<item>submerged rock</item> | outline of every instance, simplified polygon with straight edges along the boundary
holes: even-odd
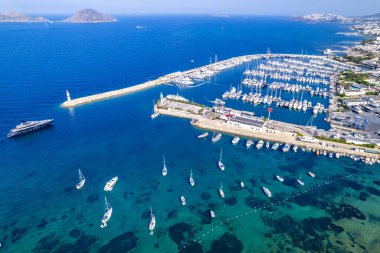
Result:
[[[193,237],[192,226],[189,225],[189,224],[182,222],[174,225],[169,228],[169,236],[173,242],[174,241],[177,244],[178,248],[179,250],[185,241],[190,239]]]
[[[136,247],[138,239],[132,232],[127,232],[125,233],[120,235],[114,238],[106,245],[102,247],[99,251],[99,253],[106,253],[123,252],[127,252],[131,250]]]
[[[365,192],[360,192],[359,197],[360,200],[362,201],[366,201],[369,196],[369,194]]]
[[[224,201],[226,205],[233,206],[237,204],[237,199],[234,197],[228,197],[230,198],[225,198]]]
[[[88,195],[87,202],[92,203],[96,202],[99,198],[99,195],[97,194],[91,194],[89,197]]]
[[[206,192],[203,192],[201,195],[202,200],[207,200],[211,199],[211,194]]]
[[[150,211],[145,211],[141,214],[141,218],[143,219],[147,219],[150,218]]]
[[[84,234],[84,232],[78,229],[73,229],[69,232],[69,236],[75,239],[77,239],[83,236]]]
[[[372,187],[368,187],[366,188],[368,192],[374,195],[379,196],[380,196],[380,191]]]
[[[178,217],[178,211],[177,210],[174,210],[170,211],[167,215],[167,219],[173,219]]]
[[[342,204],[338,207],[333,206],[328,210],[327,210],[332,216],[334,220],[339,220],[347,218],[348,219],[354,218],[362,220],[366,220],[366,216],[359,210],[354,207],[347,204]]]
[[[46,236],[39,240],[37,244],[33,250],[31,251],[38,253],[48,253],[53,251],[59,244],[59,239],[54,236],[56,235],[53,234],[49,234],[51,235]]]
[[[203,249],[201,245],[202,244],[200,244],[196,242],[192,242],[191,244],[187,245],[186,246],[186,247],[181,250],[181,252],[188,253],[203,253]]]
[[[243,245],[239,239],[235,236],[229,233],[224,233],[219,239],[214,241],[211,246],[211,250],[206,253],[239,253],[243,251]]]
[[[42,219],[41,219],[39,224],[37,226],[38,229],[41,229],[45,227],[48,223],[44,218]]]
[[[11,239],[12,243],[13,243],[19,240],[26,235],[27,231],[27,229],[25,228],[20,228],[16,227],[12,232],[12,236]]]

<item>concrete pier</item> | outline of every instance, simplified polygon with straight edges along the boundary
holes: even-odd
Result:
[[[74,107],[83,104],[95,102],[101,100],[107,99],[118,96],[126,95],[135,92],[161,85],[171,83],[177,78],[189,76],[194,73],[198,71],[205,70],[210,71],[214,73],[214,75],[226,69],[231,68],[250,61],[255,60],[266,58],[277,58],[281,57],[285,58],[308,59],[321,59],[328,60],[325,56],[308,55],[290,54],[257,54],[253,55],[248,55],[231,58],[227,60],[221,61],[186,71],[182,72],[176,72],[160,77],[157,79],[133,86],[121,89],[88,96],[78,98],[65,101],[62,105],[62,107],[67,108]],[[336,61],[329,59],[331,61],[336,62]]]

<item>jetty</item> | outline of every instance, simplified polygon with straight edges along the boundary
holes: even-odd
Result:
[[[344,64],[333,60],[324,56],[296,54],[256,54],[252,55],[248,55],[236,57],[221,61],[219,61],[203,66],[182,72],[178,71],[158,78],[154,80],[149,81],[129,87],[106,92],[73,99],[72,100],[69,91],[66,91],[67,99],[61,106],[65,108],[75,107],[84,104],[91,103],[115,97],[129,94],[150,88],[166,84],[175,84],[185,86],[192,83],[192,80],[197,80],[210,78],[215,75],[224,70],[235,67],[254,60],[273,58],[284,58],[307,59],[318,59],[326,61],[334,62],[334,64],[339,64],[344,65]]]
[[[154,110],[163,115],[178,117],[191,120],[193,126],[202,129],[208,130],[246,137],[267,140],[275,142],[286,143],[311,149],[357,156],[363,157],[376,160],[380,158],[380,154],[379,150],[353,145],[333,142],[329,141],[322,141],[315,139],[315,142],[306,141],[302,141],[299,135],[314,139],[302,126],[273,120],[269,120],[253,116],[245,112],[223,107],[216,107],[211,108],[201,105],[193,103],[187,100],[175,98],[180,96],[167,95],[169,96],[160,99],[155,106]]]

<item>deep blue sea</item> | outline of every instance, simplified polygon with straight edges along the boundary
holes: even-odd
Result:
[[[232,85],[237,86],[242,77],[245,65],[222,73],[200,87],[189,89],[179,89],[174,86],[162,86],[129,95],[65,110],[59,106],[66,99],[64,90],[69,89],[73,98],[125,87],[154,79],[161,75],[205,65],[217,54],[219,60],[247,54],[266,53],[268,46],[272,53],[296,53],[321,54],[321,50],[328,48],[339,49],[343,46],[359,41],[361,37],[347,37],[335,33],[347,31],[347,26],[332,24],[310,24],[288,21],[286,17],[247,17],[241,16],[226,18],[207,16],[120,16],[120,22],[107,24],[0,24],[0,136],[0,236],[0,252],[175,252],[362,252],[379,252],[380,217],[378,212],[380,200],[380,167],[364,165],[345,158],[337,159],[316,156],[310,153],[246,149],[243,140],[236,146],[231,145],[232,136],[224,135],[219,143],[213,144],[208,140],[197,141],[196,136],[202,132],[194,128],[186,120],[162,116],[151,121],[152,101],[158,98],[161,91],[165,94],[176,93],[203,104],[218,97]],[[36,120],[54,117],[54,126],[19,138],[6,139],[7,132],[22,120]],[[271,118],[305,125],[312,114],[284,110],[275,108]],[[257,115],[266,116],[266,107],[242,104],[238,101],[227,101],[228,106],[254,111]],[[105,229],[99,227],[104,210],[104,195],[113,207],[113,215]],[[157,223],[154,235],[149,237],[149,206],[155,212]],[[75,190],[78,168],[82,169],[87,181],[82,191]],[[120,176],[113,192],[105,193],[103,189],[105,183],[114,176]],[[226,170],[222,172],[216,167],[221,147]],[[166,157],[168,177],[161,177],[162,154]],[[261,186],[268,186],[274,195],[270,200],[261,192]],[[320,114],[313,122],[320,127],[328,128]],[[187,182],[192,169],[196,183],[192,188]],[[222,182],[226,198],[218,197],[218,188]],[[274,179],[274,174],[281,174],[285,179],[284,185]],[[186,195],[187,205],[182,207],[178,198]],[[306,182],[304,187],[298,186],[295,180],[300,177]],[[208,214],[211,207],[217,217],[211,221]],[[311,169],[317,176],[314,180],[306,174]],[[240,189],[239,181],[245,181],[246,189]]]

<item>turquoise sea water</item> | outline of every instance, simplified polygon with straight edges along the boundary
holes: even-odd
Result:
[[[219,59],[254,53],[265,53],[269,46],[273,53],[300,53],[302,49],[311,53],[319,53],[319,49],[339,45],[341,41],[355,41],[359,39],[335,34],[348,28],[332,24],[307,24],[290,22],[283,18],[261,17],[244,17],[220,18],[196,16],[135,16],[121,19],[117,24],[1,24],[0,56],[0,133],[4,136],[20,119],[31,120],[51,117],[55,119],[54,127],[15,139],[0,138],[0,193],[0,232],[1,252],[128,252],[266,252],[376,252],[380,247],[378,239],[380,218],[378,214],[380,191],[379,166],[369,166],[346,159],[331,159],[307,153],[246,149],[243,140],[236,146],[231,145],[232,136],[224,135],[220,142],[213,144],[208,140],[197,141],[196,136],[202,132],[195,129],[185,120],[161,116],[154,120],[150,119],[153,99],[157,99],[160,93],[177,93],[197,102],[206,104],[240,81],[245,65],[228,71],[217,76],[208,83],[197,88],[181,90],[171,86],[162,86],[127,96],[82,106],[69,110],[60,108],[60,103],[65,100],[65,90],[69,89],[74,97],[120,88],[152,79],[164,74],[207,64],[211,55],[218,54]],[[302,124],[308,121],[310,113],[291,112],[275,108],[272,118]],[[104,230],[99,227],[104,210],[103,198],[106,194],[113,208],[113,216]],[[229,100],[227,106],[254,111],[258,115],[266,116],[266,108]],[[149,205],[153,208],[157,222],[155,234],[149,237]],[[75,190],[78,168],[82,169],[87,181],[83,191]],[[103,189],[105,182],[117,175],[120,179],[112,192],[105,194]],[[226,172],[219,171],[216,164],[219,156],[222,147]],[[167,177],[161,177],[162,157],[165,153],[169,173]],[[270,200],[262,192],[260,186],[268,186],[274,195]],[[192,188],[188,183],[189,170],[193,170],[196,185]],[[221,182],[226,196],[225,200],[220,198],[217,192]],[[320,127],[327,128],[321,115],[314,121]],[[281,174],[285,179],[284,185],[273,179],[275,174]],[[179,195],[186,195],[187,206],[180,206]],[[306,186],[300,187],[294,180],[302,176]],[[217,217],[211,221],[207,213],[212,207]],[[312,180],[306,173],[311,169],[318,176]],[[244,181],[247,187],[243,191],[239,187],[239,181]],[[136,25],[142,25],[144,29],[136,29]]]

